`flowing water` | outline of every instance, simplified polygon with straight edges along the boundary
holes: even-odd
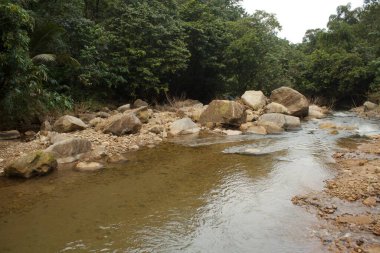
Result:
[[[318,223],[317,217],[290,202],[295,195],[323,189],[323,181],[333,176],[331,155],[342,141],[348,143],[369,133],[379,133],[378,123],[357,118],[345,113],[336,113],[330,120],[343,124],[359,126],[357,131],[343,131],[337,135],[331,135],[326,131],[318,129],[318,121],[304,122],[302,130],[271,136],[248,135],[229,137],[184,138],[149,149],[129,154],[130,162],[122,166],[109,168],[97,173],[80,173],[67,169],[60,170],[48,176],[27,181],[0,179],[0,252],[213,252],[217,253],[248,252],[323,252],[320,241],[312,234]],[[246,150],[258,151],[253,155]]]

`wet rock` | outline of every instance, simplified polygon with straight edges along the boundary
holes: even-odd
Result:
[[[105,168],[106,167],[102,164],[97,162],[80,162],[75,166],[75,170],[83,172],[92,172],[101,170]]]
[[[116,154],[114,155],[110,157],[109,156],[108,162],[112,164],[121,164],[126,163],[130,160],[123,155],[121,154]],[[140,148],[138,147],[133,148],[136,150]]]
[[[120,136],[126,134],[132,134],[136,133],[141,129],[142,125],[141,121],[132,113],[128,113],[130,114],[119,114],[112,116],[104,121],[103,123],[99,124],[97,128],[100,128],[103,132],[104,133],[109,133]]]
[[[363,104],[364,108],[364,111],[370,111],[375,109],[379,106],[378,105],[369,101],[367,101]]]
[[[200,129],[190,118],[183,118],[172,123],[170,127],[170,133],[173,137],[174,136],[182,134],[190,134],[197,133],[201,130]]]
[[[339,131],[335,129],[331,130],[329,133],[332,135],[338,135],[339,133]]]
[[[310,105],[309,108],[308,115],[308,119],[320,119],[326,117],[325,111],[327,110],[315,105]]]
[[[111,114],[110,113],[99,111],[101,112],[97,112],[95,116],[99,118],[107,118],[111,116]]]
[[[265,95],[264,95],[262,91],[258,91],[250,90],[251,91],[246,91],[241,97],[244,103],[245,104],[251,108],[251,109],[256,110],[262,109],[266,104],[267,103],[267,99]]]
[[[319,127],[321,129],[336,129],[337,127],[337,125],[335,123],[331,122],[324,122],[320,124]]]
[[[364,225],[371,224],[372,222],[372,217],[369,215],[358,215],[356,216],[347,215],[343,216],[339,216],[335,219],[339,223],[346,223],[360,225]]]
[[[42,176],[47,174],[51,172],[57,168],[57,161],[54,156],[55,155],[42,151],[36,151],[20,157],[13,162],[5,168],[4,172],[5,176],[11,177],[15,177],[30,178],[36,176]]]
[[[281,128],[286,129],[291,129],[300,128],[301,125],[300,120],[298,117],[290,116],[282,114],[276,113],[267,113],[269,114],[265,114],[259,117],[258,122],[270,122],[274,123]]]
[[[363,200],[363,204],[367,206],[372,207],[376,206],[377,202],[377,199],[374,197],[369,197]]]
[[[275,102],[284,105],[289,111],[291,115],[299,117],[304,117],[308,115],[308,111],[309,103],[306,97],[297,91],[291,88],[287,87],[282,87],[272,91],[270,98],[272,102]]]
[[[199,122],[203,125],[210,123],[231,125],[235,125],[239,126],[240,124],[245,122],[245,107],[239,103],[233,101],[223,100],[213,100],[209,105],[205,111],[201,114]]]
[[[61,117],[54,123],[53,127],[54,131],[64,133],[80,130],[86,129],[88,127],[87,126],[81,119],[68,115],[66,115]]]
[[[258,121],[256,124],[258,125],[256,126],[260,126],[264,127],[268,135],[269,134],[278,134],[284,132],[284,129],[276,124],[276,123],[268,121]]]
[[[273,113],[288,114],[286,115],[290,114],[289,110],[283,105],[278,103],[272,102],[266,106],[266,113]]]
[[[88,140],[77,138],[68,138],[70,139],[62,140],[60,141],[55,143],[46,149],[45,148],[45,152],[48,152],[53,154],[57,159],[58,163],[68,163],[73,162],[79,159],[88,154],[91,150],[91,142]]]
[[[137,108],[146,106],[147,107],[150,105],[146,102],[140,99],[137,99],[133,104],[133,108]]]
[[[131,109],[131,105],[130,104],[126,104],[124,105],[123,105],[117,108],[117,111],[121,112],[119,113],[124,113],[126,111]]]
[[[19,139],[21,136],[20,132],[17,130],[12,130],[8,131],[0,131],[0,140],[8,140]]]
[[[234,136],[241,135],[242,133],[241,131],[235,130],[223,130],[222,133],[228,136]]]

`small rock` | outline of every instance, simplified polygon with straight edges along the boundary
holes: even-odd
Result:
[[[103,164],[95,162],[80,162],[76,165],[75,170],[83,172],[91,172],[100,170],[105,168],[105,166]]]
[[[364,199],[362,203],[367,206],[371,207],[376,206],[377,200],[375,197],[369,197],[365,199]]]
[[[170,134],[174,136],[176,135],[183,134],[192,134],[197,133],[201,130],[200,129],[190,118],[183,118],[172,123],[170,127]]]
[[[133,104],[133,108],[137,108],[145,106],[148,107],[149,105],[148,103],[140,99],[137,99]]]
[[[107,118],[111,116],[112,115],[106,112],[97,112],[95,116],[101,118]]]
[[[54,123],[53,128],[55,131],[63,133],[70,132],[78,130],[82,130],[87,128],[87,126],[81,119],[68,115],[66,115],[61,117]]]
[[[40,130],[43,131],[52,131],[52,127],[49,121],[45,120],[41,125]]]
[[[9,131],[1,131],[0,134],[0,140],[8,140],[19,139],[21,136],[20,132],[16,130],[11,130]]]
[[[368,111],[376,109],[378,106],[378,105],[369,101],[366,101],[363,105],[364,107],[364,111]]]
[[[131,105],[130,104],[127,104],[123,105],[119,107],[118,107],[117,111],[122,112],[120,113],[124,113],[124,112],[131,109]]]
[[[224,130],[221,132],[228,136],[234,136],[241,135],[242,133],[241,131],[235,130]]]

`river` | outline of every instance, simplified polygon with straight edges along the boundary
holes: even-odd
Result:
[[[312,214],[290,202],[293,196],[324,188],[324,181],[334,175],[332,154],[339,148],[338,142],[351,141],[367,134],[380,132],[377,122],[358,118],[348,113],[336,113],[327,120],[359,128],[354,131],[341,131],[336,135],[331,135],[327,131],[318,129],[319,121],[304,122],[301,130],[268,136],[249,135],[225,137],[181,138],[157,147],[128,154],[130,161],[122,166],[117,166],[95,173],[80,173],[67,169],[62,169],[48,176],[26,181],[0,178],[0,252],[184,252],[208,252],[212,253],[253,252],[325,252],[315,233],[320,221]],[[248,155],[247,150],[258,150],[259,155]]]

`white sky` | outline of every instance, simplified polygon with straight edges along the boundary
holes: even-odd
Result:
[[[302,39],[305,33],[308,29],[325,28],[327,24],[329,16],[336,13],[336,8],[341,5],[344,5],[351,2],[352,9],[363,5],[364,0],[243,0],[242,5],[248,13],[252,13],[256,10],[263,10],[267,12],[275,14],[282,27],[282,30],[279,34],[280,37],[284,37],[294,43],[302,42]]]

